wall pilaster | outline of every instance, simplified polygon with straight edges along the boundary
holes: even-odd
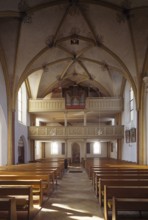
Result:
[[[148,165],[148,77],[144,77],[143,80],[145,85],[144,90],[144,114],[143,118],[144,117],[144,142],[143,157],[144,157],[143,160],[144,164]]]
[[[11,110],[9,111],[8,112],[8,154],[7,158],[8,156],[7,164],[10,165],[14,164],[15,162],[15,149],[14,145],[15,141],[15,111]]]

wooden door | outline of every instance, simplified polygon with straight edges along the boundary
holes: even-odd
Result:
[[[78,143],[74,143],[72,146],[72,163],[80,163],[80,147]]]

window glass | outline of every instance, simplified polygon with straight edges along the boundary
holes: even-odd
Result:
[[[53,155],[58,154],[58,146],[57,142],[52,142],[51,145],[51,154],[55,154]]]
[[[96,154],[101,154],[101,147],[100,142],[94,142],[93,149],[93,153]]]
[[[133,121],[134,117],[134,96],[132,88],[130,90],[130,101],[129,105],[130,109],[130,120]]]
[[[25,83],[23,83],[18,92],[18,121],[24,124],[26,124],[27,112],[27,95]]]

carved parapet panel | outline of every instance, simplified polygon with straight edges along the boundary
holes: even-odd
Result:
[[[89,137],[93,136],[95,133],[95,129],[97,128],[93,127],[86,127],[84,128],[85,134],[86,135]]]
[[[65,128],[63,127],[47,127],[47,135],[50,136],[60,136],[64,137],[65,135]]]
[[[29,129],[29,135],[32,136],[37,136],[38,134],[38,127],[34,126],[30,126]]]
[[[51,127],[47,127],[47,135],[50,136],[55,136],[56,134],[56,128]]]
[[[106,111],[121,112],[123,109],[123,100],[120,98],[87,98],[86,103],[86,107],[88,110],[99,111]]]
[[[60,99],[50,99],[52,100],[44,99],[34,99],[36,100],[30,99],[29,102],[29,112],[41,112],[56,111],[64,111],[65,109],[65,100],[62,98],[58,98]]]
[[[115,98],[111,97],[113,98],[87,98],[86,100],[86,104],[84,110],[91,111],[106,112],[111,111],[115,113],[121,112],[123,109],[123,102],[122,98]],[[64,111],[68,110],[65,107],[65,99],[61,98],[57,99],[34,99],[36,100],[30,99],[29,102],[29,112],[42,112],[59,111]]]
[[[83,137],[84,133],[84,127],[66,127],[66,133],[68,137],[72,137],[70,136],[75,137],[73,136],[79,137],[77,136]]]
[[[104,135],[102,136],[106,135],[106,128],[104,127],[97,127],[96,130],[96,135],[100,136]]]
[[[29,127],[29,135],[30,139],[36,139],[40,138],[44,139],[49,139],[54,137],[58,139],[59,138],[68,138],[66,139],[73,138],[101,138],[106,139],[110,138],[112,139],[123,138],[124,136],[124,127],[122,126],[101,126],[95,127],[91,126],[69,127],[58,127],[42,126],[38,127],[32,126],[33,127]]]

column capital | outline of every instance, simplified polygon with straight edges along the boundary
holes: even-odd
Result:
[[[145,76],[143,79],[144,83],[147,84],[148,84],[148,76]]]
[[[146,92],[148,92],[148,76],[145,76],[143,79],[145,86]]]

